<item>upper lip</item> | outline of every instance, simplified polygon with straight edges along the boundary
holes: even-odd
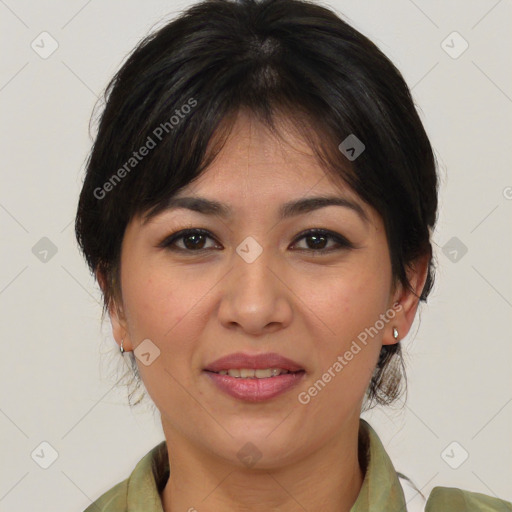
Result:
[[[277,353],[265,353],[253,355],[246,354],[241,352],[237,352],[220,358],[206,366],[204,370],[215,372],[232,369],[256,369],[279,368],[292,372],[304,370],[298,363]]]

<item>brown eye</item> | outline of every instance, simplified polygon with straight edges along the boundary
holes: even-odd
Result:
[[[207,239],[215,240],[208,231],[201,229],[186,229],[173,234],[163,240],[158,246],[164,248],[171,250],[190,252],[199,252],[210,248],[205,246]],[[179,244],[178,242],[183,242]]]
[[[332,252],[330,251],[345,249],[355,247],[344,237],[337,233],[326,230],[314,229],[301,234],[298,239],[297,237],[295,244],[297,241],[306,240],[306,246],[298,249],[299,250],[314,252]],[[329,241],[334,242],[334,246],[328,247]]]

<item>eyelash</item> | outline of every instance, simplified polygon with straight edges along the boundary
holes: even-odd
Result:
[[[335,241],[338,245],[338,247],[326,249],[298,249],[298,251],[325,254],[341,250],[353,249],[356,247],[353,244],[340,234],[328,230],[315,228],[300,233],[293,243],[296,244],[301,240],[311,236],[321,236]],[[175,242],[183,239],[189,236],[194,235],[205,236],[215,240],[209,231],[199,228],[188,228],[174,233],[166,237],[163,241],[158,244],[158,247],[172,251],[188,253],[202,253],[212,249],[206,248],[194,250],[176,247]]]

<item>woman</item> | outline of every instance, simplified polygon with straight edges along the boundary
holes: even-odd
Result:
[[[372,427],[360,418],[361,409],[394,401],[402,391],[401,339],[408,334],[420,301],[426,301],[433,282],[431,235],[437,215],[437,182],[435,157],[402,75],[374,44],[326,8],[298,0],[211,0],[197,4],[140,43],[107,88],[106,103],[89,161],[77,213],[76,235],[88,263],[100,283],[115,338],[160,413],[165,439],[141,460],[129,477],[99,498],[87,511],[297,511],[403,511],[409,507],[399,477]],[[472,492],[438,487],[430,494],[425,510],[512,510],[507,502]]]

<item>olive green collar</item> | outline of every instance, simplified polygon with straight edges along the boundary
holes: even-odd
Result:
[[[377,434],[369,424],[364,420],[360,418],[360,436],[361,440],[360,445],[365,442],[364,438],[366,435],[367,451],[367,463],[364,480],[358,496],[350,512],[365,512],[385,510],[388,512],[402,512],[406,511],[406,503],[403,491],[397,474],[388,455],[385,450]]]

